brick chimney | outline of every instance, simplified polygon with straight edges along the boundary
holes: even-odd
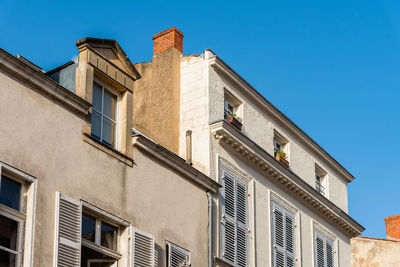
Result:
[[[386,233],[387,239],[398,240],[400,240],[400,215],[396,215],[394,216],[388,217],[384,219],[386,224]]]
[[[181,52],[182,54],[183,50],[183,38],[184,36],[181,31],[180,31],[175,27],[173,27],[169,29],[154,35],[153,38],[153,56],[170,48],[175,48]]]

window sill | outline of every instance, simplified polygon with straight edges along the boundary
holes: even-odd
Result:
[[[230,263],[226,261],[225,260],[218,257],[214,257],[214,266],[217,267],[235,267],[235,265],[233,265]]]
[[[126,164],[131,167],[133,167],[134,162],[132,158],[107,145],[101,142],[90,135],[86,133],[83,133],[83,140],[88,143],[102,151],[115,158]]]

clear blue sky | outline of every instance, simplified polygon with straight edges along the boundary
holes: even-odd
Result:
[[[152,56],[152,35],[173,26],[178,27],[184,34],[184,54],[191,54],[210,48],[214,51],[320,144],[355,176],[356,180],[349,185],[349,214],[367,228],[363,236],[385,237],[384,217],[400,213],[400,141],[400,120],[399,116],[400,82],[400,2],[396,0],[378,1],[353,1],[347,0],[319,1],[186,1],[94,1],[22,1],[0,0],[0,47],[13,54],[21,54],[47,70],[62,64],[78,54],[74,41],[86,36],[117,39],[133,62],[150,61]]]

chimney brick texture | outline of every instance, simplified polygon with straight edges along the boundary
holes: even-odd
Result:
[[[385,218],[386,227],[386,231],[387,239],[391,239],[400,240],[400,215],[396,215],[394,216],[393,216]]]
[[[184,36],[181,31],[180,31],[175,27],[174,27],[167,30],[154,35],[153,38],[153,56],[157,54],[170,48],[174,48],[178,49],[182,54],[183,50],[183,38]]]

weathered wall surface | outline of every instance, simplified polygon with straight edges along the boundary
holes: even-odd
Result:
[[[209,99],[208,94],[208,79],[207,66],[201,57],[193,56],[189,56],[181,58],[181,90],[180,103],[181,107],[180,114],[180,130],[179,155],[186,159],[186,130],[192,130],[192,152],[193,166],[205,173],[209,175],[209,160],[210,156],[209,149],[209,138],[210,136],[208,122]]]
[[[11,77],[0,70],[0,98],[2,103],[0,107],[0,127],[1,131],[0,148],[0,160],[38,178],[36,210],[34,254],[34,267],[52,266],[54,249],[55,192],[58,191],[77,200],[84,200],[131,223],[138,228],[153,234],[158,245],[165,248],[165,240],[173,242],[191,251],[193,266],[207,266],[208,230],[208,210],[206,193],[169,168],[164,167],[136,149],[133,150],[134,167],[130,167],[86,142],[82,138],[83,118]],[[165,261],[165,252],[159,257]]]
[[[290,164],[290,169],[309,184],[310,186],[315,187],[315,164],[317,164],[327,172],[327,186],[325,196],[344,211],[348,213],[347,183],[337,175],[335,171],[328,166],[298,140],[289,133],[284,126],[279,124],[276,120],[268,115],[265,110],[262,110],[260,106],[255,104],[249,97],[243,94],[237,84],[233,84],[219,71],[209,66],[209,71],[210,119],[210,123],[224,119],[224,90],[227,90],[242,102],[241,116],[243,120],[243,124],[242,133],[248,137],[272,155],[274,154],[273,140],[274,138],[274,129],[284,136],[289,142],[289,147],[287,153]]]
[[[358,237],[351,239],[351,245],[352,267],[400,267],[400,242],[396,241],[375,239],[369,238]]]
[[[221,146],[214,138],[212,148],[213,154],[217,155],[237,168],[253,179],[249,184],[249,199],[248,197],[250,219],[249,223],[250,233],[250,260],[251,266],[272,266],[271,227],[271,203],[274,199],[274,195],[279,197],[279,202],[291,207],[295,210],[296,222],[296,256],[299,262],[299,266],[314,266],[314,226],[316,223],[332,236],[334,236],[335,258],[335,266],[346,267],[351,267],[350,243],[350,239],[324,218],[312,211],[310,207],[306,206],[297,199],[272,182],[273,179],[265,176],[256,170],[250,161],[245,160],[241,157],[236,157],[232,150]],[[214,166],[217,170],[226,166],[226,164],[222,163]],[[215,176],[216,181],[222,177]],[[219,226],[216,230],[219,231]],[[217,253],[220,253],[217,248]]]
[[[179,138],[180,104],[180,62],[181,52],[174,48],[172,48],[154,55],[152,62],[135,64],[135,66],[142,77],[134,83],[134,101],[133,120],[135,128],[161,145],[175,153],[178,154],[179,150]]]

